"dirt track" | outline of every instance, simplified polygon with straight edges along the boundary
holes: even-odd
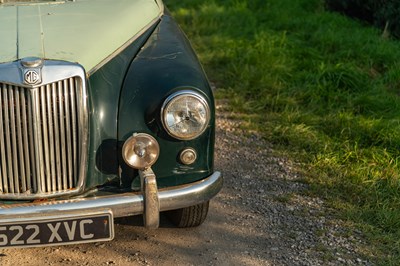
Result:
[[[132,217],[116,220],[115,238],[112,242],[44,248],[0,250],[0,265],[164,265],[371,265],[369,261],[363,257],[362,250],[366,244],[359,232],[346,229],[343,222],[332,218],[321,200],[302,196],[306,185],[300,182],[295,170],[295,166],[286,159],[272,156],[271,147],[256,135],[245,136],[238,128],[238,123],[229,119],[229,115],[219,105],[219,111],[216,154],[216,169],[221,170],[225,178],[224,190],[211,202],[208,219],[201,227],[189,229],[175,229],[164,216],[161,221],[161,228],[150,231],[142,227],[141,217]]]

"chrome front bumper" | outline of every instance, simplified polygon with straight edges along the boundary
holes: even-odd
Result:
[[[69,200],[56,200],[44,202],[13,204],[0,204],[0,224],[7,221],[27,219],[41,219],[61,215],[64,213],[84,213],[108,210],[111,210],[113,217],[120,217],[143,214],[149,216],[153,221],[154,207],[151,203],[147,208],[145,203],[146,199],[145,193],[142,188],[142,193],[133,192],[97,197],[71,199]],[[158,206],[157,216],[160,211],[164,211],[178,209],[198,204],[209,200],[217,194],[221,190],[223,183],[223,179],[220,172],[214,172],[210,177],[197,182],[170,188],[161,189],[155,194],[158,198]],[[154,228],[154,224],[149,226]]]

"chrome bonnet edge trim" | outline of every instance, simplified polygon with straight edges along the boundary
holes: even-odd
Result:
[[[143,214],[144,209],[143,204],[143,197],[140,193],[134,192],[97,197],[82,199],[81,198],[75,199],[33,203],[9,204],[0,204],[0,223],[14,219],[23,219],[29,217],[34,218],[41,218],[49,216],[61,214],[64,212],[84,212],[108,209],[112,211],[114,217],[120,217]],[[159,190],[160,211],[164,211],[183,208],[198,204],[209,200],[215,196],[221,189],[223,185],[223,178],[220,172],[214,172],[212,175],[200,181],[180,186],[169,188]]]

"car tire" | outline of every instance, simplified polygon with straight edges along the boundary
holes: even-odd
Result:
[[[175,226],[182,228],[195,227],[201,225],[205,220],[207,216],[209,207],[209,201],[196,205],[180,209],[169,211],[166,213],[168,217]]]

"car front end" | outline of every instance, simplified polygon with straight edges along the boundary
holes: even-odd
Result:
[[[220,172],[213,170],[214,150],[215,112],[212,92],[202,68],[188,41],[160,0],[135,0],[16,1],[0,0],[0,228],[0,248],[54,245],[110,240],[114,237],[113,218],[141,214],[144,218],[144,225],[149,228],[158,228],[160,212],[166,211],[182,227],[197,226],[203,222],[207,214],[209,200],[220,191],[223,181]]]

